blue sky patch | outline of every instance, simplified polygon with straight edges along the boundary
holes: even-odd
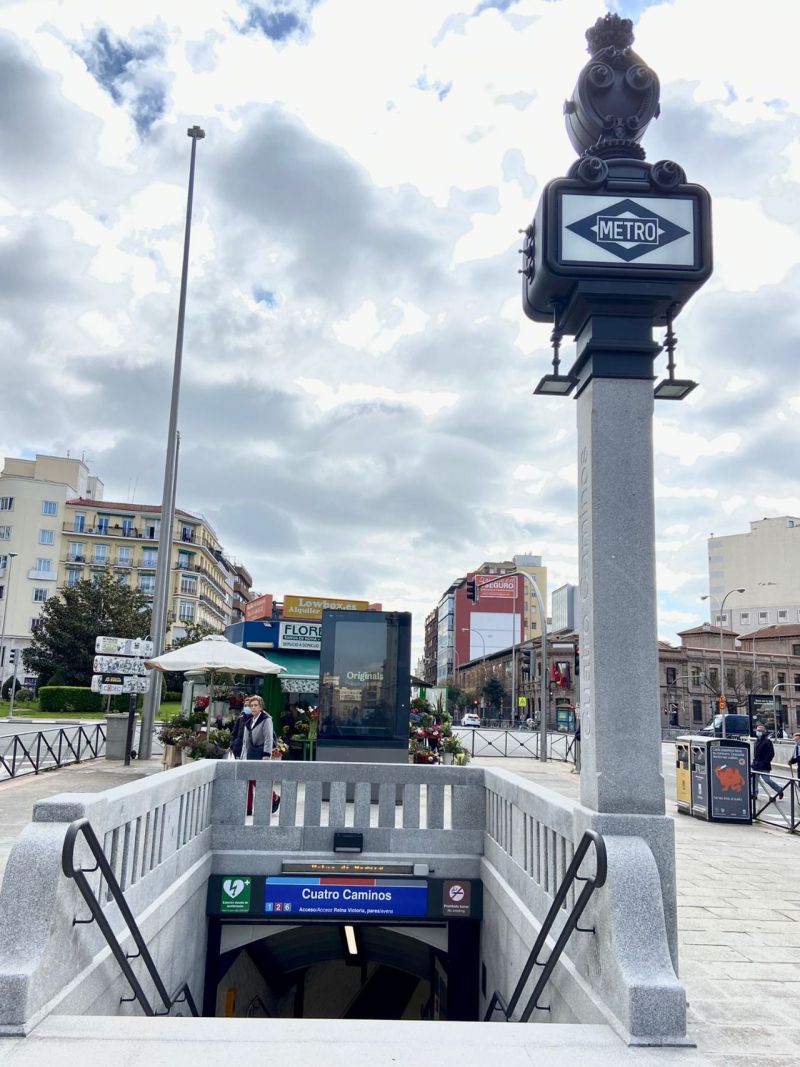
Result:
[[[268,307],[274,307],[277,301],[274,293],[267,289],[255,286],[252,291],[253,297],[256,302],[261,303]]]
[[[305,0],[305,2],[292,3],[287,0],[263,0],[259,2],[248,0],[248,17],[242,31],[246,33],[258,31],[274,42],[282,42],[294,35],[303,34],[309,29],[307,15],[316,4],[318,0]]]
[[[445,83],[439,81],[429,82],[427,73],[423,72],[417,78],[415,83],[416,87],[425,92],[435,92],[440,102],[446,99],[452,88],[452,81]]]
[[[151,59],[161,57],[164,52],[160,43],[148,35],[138,42],[115,38],[105,28],[101,28],[93,39],[79,51],[89,71],[101,87],[108,92],[114,102],[121,106],[128,104],[139,135],[144,137],[157,119],[163,115],[166,103],[166,91],[159,86],[151,84],[140,86],[136,84],[137,77]]]

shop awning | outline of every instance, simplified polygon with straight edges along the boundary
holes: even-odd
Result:
[[[319,693],[319,683],[320,661],[319,654],[305,654],[288,651],[269,649],[265,656],[277,665],[285,667],[286,671],[279,676],[280,685],[284,693],[292,693],[308,695]]]

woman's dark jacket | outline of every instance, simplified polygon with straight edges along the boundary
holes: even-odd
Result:
[[[755,771],[767,772],[771,770],[772,760],[775,756],[773,743],[765,733],[762,737],[756,739],[751,764],[751,769]]]

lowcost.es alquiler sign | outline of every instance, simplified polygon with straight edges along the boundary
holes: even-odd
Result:
[[[317,620],[321,622],[323,610],[351,610],[366,611],[370,605],[367,601],[286,595],[284,599],[283,618],[288,619]]]

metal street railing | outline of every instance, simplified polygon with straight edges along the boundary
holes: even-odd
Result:
[[[0,738],[0,780],[5,780],[27,774],[33,774],[98,757],[105,753],[106,735],[106,723],[89,725],[76,724],[72,726],[20,733]]]
[[[538,758],[540,750],[540,732],[520,729],[467,728],[455,726],[454,731],[464,748],[475,758],[490,756],[499,757],[517,757]],[[560,733],[547,733],[547,758],[554,761],[572,763],[576,762],[576,740],[574,734]]]
[[[753,808],[753,819],[783,829],[791,833],[797,833],[800,829],[800,781],[788,775],[771,772],[751,771],[752,781],[757,784],[751,792]],[[775,781],[781,787],[777,793],[769,783]]]

